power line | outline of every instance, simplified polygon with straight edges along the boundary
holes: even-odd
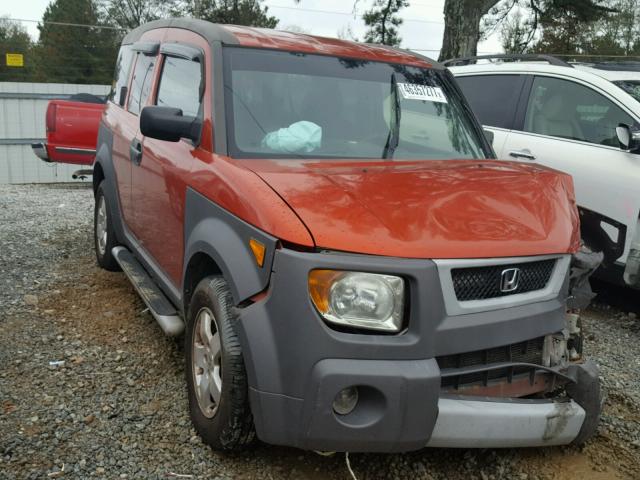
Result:
[[[269,8],[290,10],[317,13],[329,14],[347,16],[353,17],[357,15],[353,12],[347,12],[331,10],[315,9],[311,9],[307,8],[290,6],[274,5],[265,5]],[[443,21],[428,20],[422,19],[406,19],[406,18],[402,20],[406,23],[418,23],[431,24],[444,25]]]
[[[48,21],[28,19],[12,18],[7,18],[2,20],[21,22],[33,23],[54,25],[63,26],[69,26],[85,28],[97,28],[115,30],[119,30],[121,31],[126,30],[119,27],[104,25],[99,25],[83,24],[63,22]]]

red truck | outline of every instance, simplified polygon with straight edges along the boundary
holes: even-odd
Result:
[[[68,100],[53,100],[49,102],[46,114],[46,125],[47,141],[32,144],[32,148],[37,157],[45,161],[86,166],[92,165],[95,158],[97,137],[100,120],[106,107],[106,103],[104,98],[89,94],[75,94]]]
[[[404,50],[278,31],[214,24],[190,18],[153,21],[130,32],[121,44],[113,90],[100,123],[93,179],[95,197],[94,234],[97,262],[103,269],[124,271],[166,335],[184,335],[189,410],[193,424],[206,443],[223,451],[243,448],[255,435],[265,442],[323,451],[406,451],[425,447],[515,447],[584,443],[597,429],[601,403],[597,366],[583,355],[579,317],[567,314],[570,262],[579,245],[579,222],[571,176],[540,166],[493,160],[495,154],[449,70],[430,59]]]

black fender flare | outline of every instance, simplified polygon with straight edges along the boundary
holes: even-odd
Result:
[[[237,305],[265,289],[269,283],[277,239],[240,219],[191,188],[187,188],[185,198],[184,229],[184,245],[183,282],[187,275],[187,269],[192,258],[199,253],[207,254],[218,266],[229,285],[235,305]],[[258,240],[265,248],[264,262],[261,268],[258,264],[248,244],[251,239]]]
[[[123,218],[121,213],[120,202],[118,191],[117,180],[112,158],[113,144],[113,133],[101,122],[99,128],[96,155],[94,163],[94,171],[98,167],[102,170],[104,177],[107,206],[112,219],[116,237],[119,243],[125,243],[126,237],[124,231]],[[94,176],[94,193],[98,186],[95,182]]]

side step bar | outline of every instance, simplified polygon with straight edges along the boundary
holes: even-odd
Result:
[[[171,336],[178,336],[183,333],[185,326],[176,309],[157,286],[143,267],[125,247],[120,246],[112,248],[112,253],[114,257],[135,288],[138,293],[148,307],[151,313],[166,335]]]

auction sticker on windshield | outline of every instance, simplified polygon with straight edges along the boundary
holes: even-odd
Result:
[[[447,99],[440,87],[435,87],[417,84],[403,83],[398,83],[398,88],[401,93],[403,98],[411,100],[421,100],[442,103],[448,103]]]

